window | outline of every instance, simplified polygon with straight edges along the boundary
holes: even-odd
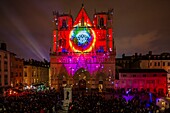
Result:
[[[163,62],[163,66],[165,66],[165,62]]]
[[[64,18],[62,21],[62,28],[67,28],[67,22]]]
[[[152,66],[152,62],[151,61],[150,66]]]
[[[162,74],[162,76],[168,76],[166,74]]]
[[[170,66],[170,62],[168,62],[168,66]]]
[[[158,75],[155,74],[152,76],[156,77]]]
[[[63,81],[63,84],[67,84],[67,81]]]
[[[4,58],[7,58],[7,54],[6,55],[5,53]]]
[[[157,63],[155,61],[154,65],[157,66]]]
[[[24,71],[24,76],[27,77],[27,73],[25,72]]]
[[[64,39],[60,39],[59,42],[59,46],[65,47],[66,45],[66,40]],[[66,50],[65,49],[65,51],[66,51]],[[63,51],[62,50],[62,52],[63,52]]]
[[[136,77],[136,75],[133,75],[133,77]]]
[[[13,72],[11,72],[11,78],[13,78]]]
[[[8,86],[8,75],[5,75],[4,81],[6,86],[7,84]]]
[[[158,62],[158,66],[160,66],[160,62]]]
[[[13,67],[13,62],[11,62],[11,67]]]
[[[103,81],[99,81],[99,84],[103,84]]]
[[[103,27],[104,25],[104,19],[102,17],[100,20],[100,27]]]
[[[0,87],[2,85],[1,78],[1,74],[0,77]]]
[[[1,71],[1,60],[0,62],[0,73]]]
[[[123,73],[123,77],[126,77],[125,73],[124,75]]]
[[[8,71],[8,65],[7,61],[4,61],[4,71]]]

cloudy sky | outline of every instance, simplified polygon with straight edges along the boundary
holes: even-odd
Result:
[[[116,47],[117,53],[117,57],[119,57],[124,53],[128,55],[134,54],[135,52],[145,54],[152,50],[156,54],[164,52],[170,52],[170,0],[83,0],[21,0],[0,0],[0,42],[5,42],[8,46],[8,50],[9,50],[17,54],[17,56],[23,58],[27,59],[31,58],[41,60],[44,58],[49,60],[49,54],[50,48],[52,44],[52,29],[53,31],[52,22],[53,17],[52,12],[54,11],[58,11],[61,13],[67,13],[71,10],[74,19],[75,19],[81,7],[81,4],[84,3],[85,8],[91,20],[95,9],[100,12],[102,11],[106,11],[111,8],[114,8],[114,36]]]

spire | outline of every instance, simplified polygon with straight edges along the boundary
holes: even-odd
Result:
[[[69,15],[71,15],[71,8],[69,11]]]
[[[82,4],[82,8],[84,8],[84,4]]]
[[[96,9],[94,9],[94,14],[96,14]]]

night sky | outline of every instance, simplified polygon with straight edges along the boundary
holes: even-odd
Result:
[[[81,7],[82,2],[91,20],[95,9],[100,12],[102,11],[106,11],[111,8],[114,8],[114,37],[116,46],[117,56],[118,58],[124,53],[128,55],[131,55],[137,52],[138,53],[146,54],[149,51],[153,51],[154,54],[165,52],[170,52],[170,0],[83,0],[85,1],[79,0],[0,0],[0,42],[7,42],[8,50],[16,53],[18,57],[27,59],[32,58],[38,60],[46,59],[49,60],[49,56],[50,48],[52,44],[52,32],[53,28],[52,23],[53,17],[52,12],[56,10],[62,13],[68,13],[70,9],[74,19],[75,19]]]

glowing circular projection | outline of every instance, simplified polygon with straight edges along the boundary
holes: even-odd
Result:
[[[90,28],[85,27],[81,28],[83,27],[79,27],[75,26],[77,27],[73,28],[73,30],[71,30],[70,34],[69,38],[70,37],[69,43],[71,48],[72,48],[74,52],[90,52],[94,46],[96,41],[96,36],[94,31]]]

